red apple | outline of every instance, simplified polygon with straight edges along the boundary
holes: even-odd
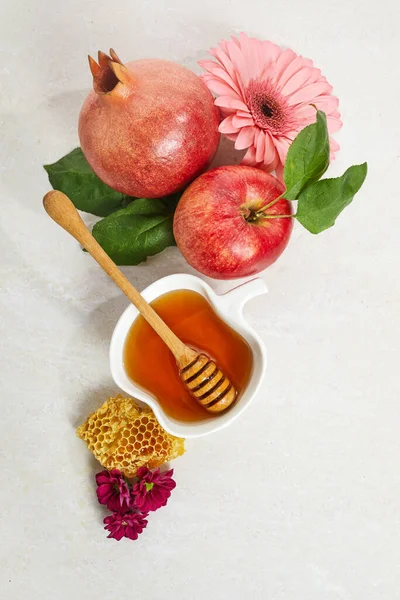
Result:
[[[280,196],[285,188],[276,178],[261,170],[246,166],[223,166],[207,172],[200,176],[186,189],[179,202],[174,219],[174,233],[177,244],[188,263],[203,274],[218,279],[239,278],[256,274],[276,261],[287,245],[293,226],[291,203],[284,199],[279,200],[269,208],[266,206]]]

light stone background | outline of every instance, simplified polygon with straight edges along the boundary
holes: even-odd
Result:
[[[400,138],[399,119],[399,9],[396,0],[267,1],[255,0],[147,1],[61,0],[3,0],[0,21],[1,85],[0,350],[1,354],[0,593],[2,600],[184,599],[319,600],[394,600],[400,598],[400,535],[399,234],[400,202],[398,190]],[[49,187],[42,164],[54,161],[77,145],[77,113],[91,83],[85,55],[113,46],[122,58],[165,57],[197,70],[196,63],[220,38],[241,31],[288,46],[313,59],[333,84],[341,103],[344,127],[337,137],[342,147],[330,174],[339,174],[351,164],[368,160],[370,170],[365,187],[334,228],[315,238],[297,225],[286,253],[262,275],[271,290],[268,296],[250,301],[245,315],[263,338],[270,354],[267,382],[249,411],[226,431],[187,443],[187,454],[174,463],[177,486],[168,507],[151,516],[149,526],[137,542],[107,540],[102,529],[103,510],[97,505],[93,480],[96,464],[73,430],[88,413],[117,390],[109,375],[108,346],[112,329],[127,302],[87,255],[44,215],[40,199]],[[141,289],[165,274],[191,271],[176,249],[169,249],[144,265],[124,271]],[[216,291],[227,290],[234,283],[213,281]],[[217,160],[233,160],[228,144]]]

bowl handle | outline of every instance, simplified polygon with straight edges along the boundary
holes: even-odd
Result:
[[[259,278],[255,278],[236,287],[221,295],[220,297],[225,303],[225,308],[241,313],[244,306],[248,300],[268,292],[268,289],[263,279]]]

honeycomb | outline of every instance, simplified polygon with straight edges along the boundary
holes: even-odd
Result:
[[[166,432],[158,422],[152,410],[148,407],[139,407],[133,399],[118,397],[110,398],[77,429],[77,436],[86,442],[89,449],[106,470],[118,469],[128,478],[134,477],[141,466],[154,468],[184,453],[184,439],[173,436]]]

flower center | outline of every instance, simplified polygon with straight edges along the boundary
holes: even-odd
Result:
[[[154,483],[150,482],[152,483],[145,482],[146,492],[147,492],[151,491],[152,487],[153,489]]]
[[[269,104],[265,102],[261,106],[261,110],[264,115],[264,116],[269,117],[269,118],[273,116],[273,110],[269,105]]]
[[[256,125],[260,128],[267,131],[274,136],[281,136],[286,134],[291,128],[290,108],[287,104],[286,100],[279,92],[270,80],[261,81],[251,80],[246,91],[246,101]]]

